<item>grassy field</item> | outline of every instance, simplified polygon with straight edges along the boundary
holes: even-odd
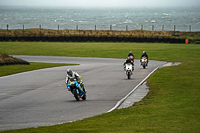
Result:
[[[52,42],[0,42],[0,52],[5,53],[11,55],[36,55],[59,56],[63,56],[86,57],[94,57],[117,58],[126,58],[130,50],[131,51],[132,51],[135,56],[138,60],[145,49],[150,56],[150,59],[155,60],[169,61],[174,62],[187,61],[188,57],[192,56],[190,52],[197,53],[199,52],[199,47],[200,45],[196,44],[176,44],[154,43],[96,43],[92,42],[84,43],[78,43]],[[187,58],[183,58],[183,57],[187,57]]]
[[[40,69],[54,67],[65,66],[72,65],[76,65],[74,64],[66,64],[62,63],[64,64],[60,63],[35,63],[31,62],[30,65],[10,65],[0,66],[0,77],[3,76],[5,76],[18,73],[29,71],[34,70]]]
[[[0,51],[0,77],[3,76],[5,76],[18,73],[34,70],[46,68],[52,67],[65,66],[71,65],[75,65],[77,64],[72,64],[56,63],[30,63],[26,61],[21,59],[15,58],[4,53],[1,53]]]
[[[194,44],[175,44],[153,43],[67,43],[31,42],[0,42],[0,52],[4,52],[8,54],[29,55],[42,55],[65,56],[99,57],[122,58],[126,58],[129,51],[133,52],[136,58],[139,58],[144,50],[148,53],[150,60],[158,60],[174,62],[181,62],[181,65],[162,68],[156,71],[148,80],[148,85],[150,86],[150,90],[147,96],[141,101],[130,107],[125,109],[115,110],[112,112],[81,120],[75,122],[52,126],[9,131],[4,131],[8,133],[47,133],[66,133],[64,132],[70,133],[75,132],[79,133],[86,132],[96,133],[100,132],[107,133],[122,133],[145,132],[152,133],[159,132],[166,133],[170,132],[183,133],[198,133],[200,130],[200,84],[199,80],[200,70],[199,68],[200,64],[200,56],[199,58],[200,45]]]

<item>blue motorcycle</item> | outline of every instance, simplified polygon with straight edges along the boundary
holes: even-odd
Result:
[[[81,85],[77,82],[76,78],[72,78],[70,79],[69,80],[68,87],[69,91],[71,91],[77,101],[80,101],[81,97],[83,99],[81,100],[86,100],[86,94],[85,90],[82,85]]]

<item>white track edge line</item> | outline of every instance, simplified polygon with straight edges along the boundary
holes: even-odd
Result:
[[[152,72],[148,74],[148,76],[143,79],[136,87],[123,98],[119,101],[117,103],[113,108],[106,112],[110,112],[114,110],[120,106],[133,92],[142,84],[146,81],[148,77],[152,74],[158,69],[161,67],[156,67]]]

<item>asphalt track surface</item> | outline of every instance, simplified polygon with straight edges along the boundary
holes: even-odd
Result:
[[[8,76],[0,77],[0,130],[22,129],[23,128],[43,126],[70,122],[105,113],[115,106],[119,100],[123,98],[152,71],[157,67],[167,63],[165,62],[151,60],[147,68],[143,69],[140,65],[139,60],[135,60],[135,70],[130,80],[128,80],[123,70],[123,65],[124,59],[98,58],[70,57],[41,56],[19,56],[13,56],[19,58],[32,62],[66,63],[75,63],[81,65],[73,66],[67,66],[50,68],[26,72]],[[72,94],[67,89],[65,84],[66,72],[67,68],[71,68],[79,73],[82,77],[86,89],[88,90],[87,95],[87,100],[83,101],[76,101]]]

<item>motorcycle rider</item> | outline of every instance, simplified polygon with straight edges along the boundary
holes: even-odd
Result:
[[[131,50],[128,55],[128,57],[131,57],[131,59],[134,63],[134,56]]]
[[[142,57],[146,57],[147,59],[147,67],[148,65],[148,56],[146,52],[147,51],[143,51],[143,55],[142,53],[140,61],[141,62]]]
[[[131,58],[132,57],[127,57],[126,61],[124,63],[124,70],[126,66],[125,65],[125,64],[130,63],[132,64],[132,69],[134,72],[134,64]]]
[[[67,75],[65,83],[68,87],[69,80],[72,78],[76,78],[76,80],[79,84],[80,85],[79,90],[84,92],[85,94],[86,92],[86,91],[84,87],[84,84],[82,80],[80,75],[76,72],[71,69],[68,69],[67,71]],[[68,89],[70,91],[71,91],[69,87]]]

